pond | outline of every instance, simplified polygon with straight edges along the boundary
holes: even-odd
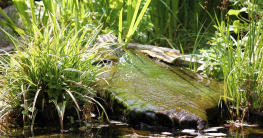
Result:
[[[87,127],[84,131],[77,127],[71,127],[67,126],[66,128],[72,130],[66,130],[62,133],[59,126],[54,126],[38,127],[36,126],[32,132],[28,129],[24,130],[20,128],[18,129],[14,129],[10,130],[10,134],[6,135],[2,133],[0,136],[3,137],[34,137],[39,138],[46,137],[73,138],[80,137],[78,138],[87,137],[105,138],[126,137],[245,137],[254,138],[263,137],[263,126],[257,127],[211,127],[207,129],[203,130],[186,129],[182,130],[169,128],[159,127],[152,127],[144,125],[134,126],[129,125],[118,121],[111,121],[111,123],[101,123],[95,124],[91,127]]]

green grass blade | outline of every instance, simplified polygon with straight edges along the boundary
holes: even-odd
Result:
[[[32,118],[31,127],[31,131],[33,131],[34,124],[35,120],[38,110],[39,109],[35,109],[36,111],[35,112]],[[33,109],[33,110],[34,110],[34,109]]]
[[[119,17],[119,21],[118,34],[118,40],[121,45],[122,41],[122,17],[123,7],[120,11]]]
[[[65,89],[64,89],[70,96],[79,110],[80,112],[81,110],[75,98],[71,92],[69,90]]]
[[[133,14],[129,29],[130,30],[126,33],[128,33],[127,37],[129,38],[129,35],[131,35],[131,30],[133,30],[135,21],[136,21],[137,16],[141,2],[141,0],[138,0],[136,6],[135,10]]]
[[[29,13],[25,11],[28,9],[28,8],[26,4],[26,0],[13,0],[13,2],[21,19],[23,23],[24,26],[29,27],[31,23],[29,16]]]
[[[41,90],[42,89],[38,89],[36,92],[33,103],[33,105],[32,110],[33,108],[32,113],[32,117],[34,114],[35,104],[36,104],[39,93]]]
[[[132,8],[132,0],[127,0],[127,20],[126,33],[128,33],[130,26],[130,24],[132,20],[133,11]]]
[[[31,13],[32,14],[32,18],[33,24],[37,24],[36,20],[35,11],[34,4],[34,0],[29,0]],[[40,18],[40,17],[39,16],[39,18]]]
[[[26,33],[21,29],[17,27],[16,26],[11,19],[7,16],[5,12],[0,8],[0,13],[7,19],[7,23],[6,21],[0,21],[0,25],[6,26],[9,27],[14,30],[19,34],[22,36],[24,36],[22,35]],[[2,27],[1,30],[3,30]]]
[[[74,107],[77,113],[79,121],[80,127],[81,125],[81,121],[79,111],[77,107],[75,105]]]
[[[109,120],[108,116],[104,108],[98,101],[91,97],[87,96],[84,96],[89,99],[90,99],[99,105],[103,110],[106,116],[107,120],[108,122]]]
[[[137,13],[139,9],[139,5],[138,3],[133,17],[133,18],[129,31],[127,37],[126,41],[125,39],[125,44],[124,48],[125,50],[127,46],[132,37],[132,36],[134,33],[142,18],[145,12],[151,1],[152,0],[147,0],[144,6],[137,19],[134,25],[133,24],[137,15]]]

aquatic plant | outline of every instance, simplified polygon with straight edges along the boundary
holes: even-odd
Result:
[[[171,0],[159,0],[155,1],[152,1],[149,7],[149,15],[151,23],[154,26],[150,29],[148,29],[148,38],[153,38],[148,40],[148,42],[152,42],[156,45],[165,46],[178,49],[182,49],[188,52],[186,53],[191,53],[194,47],[203,47],[206,41],[205,32],[208,32],[214,29],[211,27],[211,20],[204,10],[200,7],[198,3],[205,3],[205,0],[191,1],[187,1],[179,0],[175,1]],[[210,13],[214,13],[214,9],[219,2],[220,1],[210,1],[205,5],[210,8],[206,9]],[[147,28],[144,25],[143,28]]]
[[[262,85],[263,81],[262,77],[263,69],[262,60],[263,62],[262,53],[263,49],[262,44],[263,42],[261,37],[262,31],[262,10],[258,5],[263,4],[259,1],[252,0],[251,2],[242,0],[234,1],[238,8],[242,7],[242,10],[232,10],[234,9],[227,10],[225,6],[228,1],[224,0],[222,2],[222,6],[217,6],[223,11],[228,11],[225,17],[225,22],[224,20],[220,21],[216,18],[215,22],[217,30],[214,37],[207,43],[211,44],[211,50],[205,51],[207,55],[207,64],[210,71],[214,69],[218,72],[222,72],[222,76],[221,76],[224,80],[224,93],[222,97],[226,103],[235,105],[236,110],[236,114],[232,114],[233,118],[241,119],[242,116],[242,122],[245,116],[247,116],[249,121],[249,110],[257,111],[258,112],[262,112],[263,96],[263,90]],[[245,12],[250,16],[246,19],[241,17],[241,12]],[[239,111],[240,107],[244,109],[242,114],[240,115]],[[235,19],[231,16],[238,17]],[[216,68],[212,66],[217,66]]]
[[[74,7],[76,3],[71,7],[74,12],[69,18],[64,14],[57,15],[55,10],[51,9],[57,4],[52,1],[44,1],[45,11],[47,18],[43,21],[44,17],[32,18],[32,21],[24,20],[25,24],[25,35],[20,39],[15,38],[6,32],[1,28],[3,32],[7,33],[15,45],[16,52],[10,53],[5,52],[1,57],[0,63],[1,81],[0,87],[1,89],[1,95],[0,100],[2,100],[9,104],[9,105],[2,109],[0,113],[1,119],[5,113],[15,108],[22,109],[22,111],[25,126],[31,119],[31,130],[33,129],[34,119],[37,114],[37,110],[42,110],[42,115],[45,108],[46,111],[52,100],[58,112],[62,129],[63,129],[63,117],[66,109],[74,108],[74,105],[81,111],[79,104],[92,101],[96,103],[104,109],[101,104],[91,97],[96,96],[96,93],[92,88],[91,83],[98,79],[99,73],[103,73],[104,69],[96,67],[93,63],[97,60],[96,55],[99,47],[102,46],[97,44],[93,45],[94,39],[100,31],[102,26],[95,27],[87,24],[81,26],[77,25],[78,20],[78,16],[75,12]],[[31,14],[33,15],[35,9],[31,7]],[[23,18],[24,11],[19,14]],[[76,21],[70,21],[73,17]],[[24,7],[23,8],[17,12],[23,11]],[[46,7],[50,3],[51,7]],[[26,24],[31,24],[31,26],[27,26]]]
[[[127,44],[123,47],[126,48],[132,37],[140,22],[147,8],[151,1],[152,0],[147,0],[143,7],[142,11],[141,9],[139,16],[138,14],[139,10],[140,3],[141,5],[141,0],[128,0],[127,3],[127,11],[128,9],[127,14],[128,14],[127,19],[128,26],[127,27],[127,38],[125,40],[125,44]]]
[[[101,16],[102,21],[104,24],[104,29],[101,31],[107,34],[109,33],[113,33],[116,35],[118,35],[118,39],[121,44],[123,40],[125,37],[125,41],[126,45],[124,45],[124,49],[126,49],[127,45],[130,41],[135,32],[135,30],[138,30],[140,24],[147,9],[151,1],[152,0],[111,0],[107,1],[103,0],[99,0],[95,2],[93,2],[93,6],[97,7],[101,8],[100,9],[94,9],[98,11],[103,10],[103,15],[105,16]],[[124,16],[123,13],[126,15],[128,16]]]

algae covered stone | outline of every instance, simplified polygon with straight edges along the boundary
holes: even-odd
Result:
[[[201,129],[205,127],[210,117],[214,116],[217,110],[217,106],[220,96],[219,91],[221,90],[212,86],[215,85],[219,85],[211,82],[209,86],[203,82],[204,80],[195,80],[192,75],[183,70],[158,63],[137,52],[130,50],[128,50],[120,59],[118,64],[112,68],[111,72],[103,75],[108,76],[108,84],[101,83],[102,90],[99,94],[110,102],[113,109],[119,115],[124,115],[130,123],[136,124],[143,123],[151,125],[158,125],[174,127],[189,128],[197,128]]]

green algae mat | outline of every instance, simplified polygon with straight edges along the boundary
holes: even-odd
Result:
[[[107,83],[103,82],[100,82],[101,91],[99,92],[100,96],[107,100],[114,111],[117,115],[124,116],[129,123],[134,124],[138,124],[142,123],[157,126],[164,126],[180,128],[193,128],[202,129],[206,127],[209,119],[211,119],[218,114],[218,104],[220,96],[220,92],[223,92],[220,87],[220,83],[210,81],[201,78],[197,79],[195,74],[185,70],[168,66],[152,60],[138,52],[132,51],[127,51],[120,59],[118,65],[109,67],[109,72],[102,76],[107,78]]]

